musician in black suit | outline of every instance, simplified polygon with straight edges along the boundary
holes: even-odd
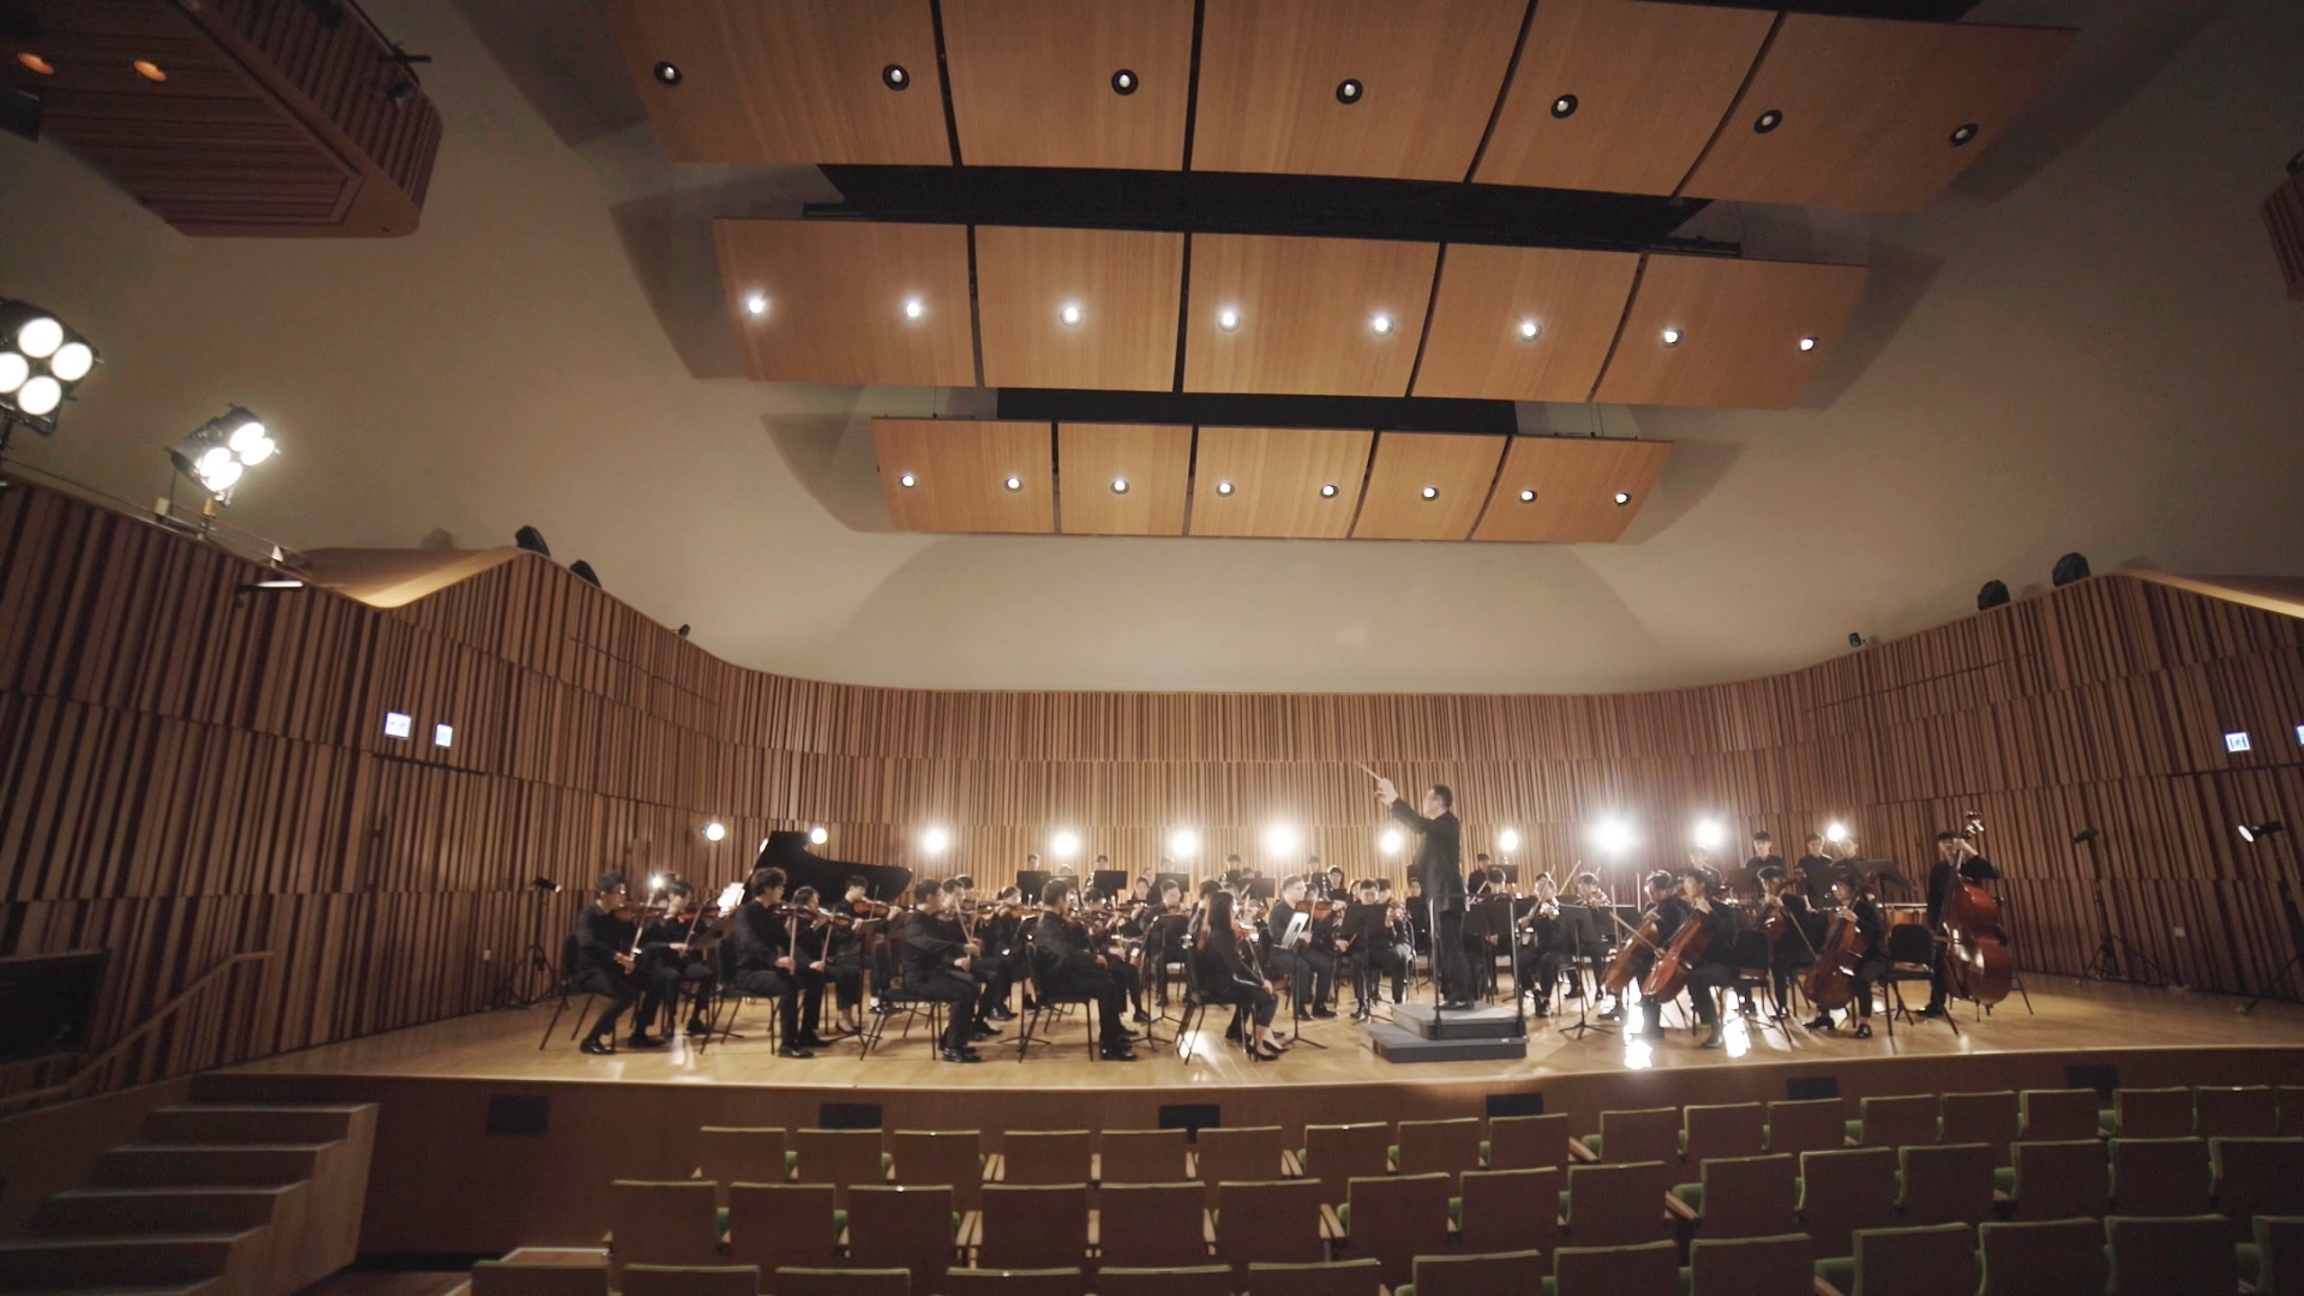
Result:
[[[1290,979],[1297,1019],[1336,1016],[1326,1003],[1334,973],[1333,946],[1323,948],[1316,933],[1306,898],[1309,885],[1304,877],[1284,878],[1279,895],[1266,916],[1271,972]]]
[[[939,882],[923,881],[914,886],[915,911],[905,916],[902,929],[903,993],[910,997],[941,1002],[945,1007],[945,1027],[940,1056],[947,1062],[970,1063],[982,1060],[970,1044],[974,1018],[972,1007],[979,997],[970,959],[978,947],[971,945],[956,918],[946,912],[946,894]]]
[[[773,867],[756,872],[746,884],[752,898],[733,917],[729,939],[732,961],[728,984],[741,993],[777,1000],[783,1041],[778,1051],[781,1057],[803,1059],[815,1056],[803,1043],[799,1017],[800,1003],[789,916],[780,912],[787,877],[782,869]]]
[[[1978,884],[1999,879],[2001,874],[1990,861],[1975,851],[1969,839],[1960,832],[1946,829],[1938,834],[1939,859],[1931,868],[1927,889],[1925,916],[1928,930],[1933,934],[1942,934],[1942,912],[1957,880]],[[1935,974],[1930,981],[1930,999],[1922,1014],[1925,1018],[1945,1016],[1947,992],[1943,966],[1948,947],[1944,941],[1938,941],[1935,953]]]
[[[1377,778],[1377,798],[1397,819],[1420,835],[1410,876],[1419,880],[1433,916],[1432,960],[1445,1006],[1459,1009],[1471,1007],[1470,970],[1464,957],[1463,940],[1466,894],[1461,867],[1461,835],[1459,822],[1453,811],[1453,793],[1447,786],[1435,784],[1423,794],[1421,815],[1409,806],[1389,779]]]
[[[1092,949],[1087,929],[1071,912],[1078,901],[1072,878],[1051,878],[1042,895],[1043,910],[1032,937],[1050,993],[1063,997],[1086,996],[1098,1003],[1101,1056],[1108,1061],[1137,1061],[1130,1047],[1132,1036],[1123,1021],[1133,977],[1123,980],[1119,974],[1126,966]]]
[[[633,1023],[632,1047],[660,1048],[663,1041],[646,1033],[646,1026],[658,1016],[658,995],[653,985],[638,974],[633,948],[636,925],[618,916],[617,911],[628,903],[628,883],[623,873],[610,871],[597,878],[593,902],[580,912],[569,941],[574,957],[567,973],[571,989],[601,997],[608,1002],[579,1046],[583,1053],[604,1055],[613,1051],[612,1041],[619,1016],[637,1001],[643,1004]]]

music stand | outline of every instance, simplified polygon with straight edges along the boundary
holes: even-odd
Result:
[[[1602,927],[1600,911],[1586,905],[1576,906],[1577,918],[1570,930],[1574,962],[1581,982],[1589,962],[1587,948],[1609,948],[1613,943],[1610,933]],[[1581,1040],[1586,1033],[1615,1034],[1616,1025],[1591,1020],[1590,1009],[1600,990],[1601,972],[1594,969],[1590,986],[1580,986],[1578,1023],[1559,1027],[1562,1033]],[[1570,906],[1562,905],[1563,918],[1569,913]]]
[[[1160,891],[1166,886],[1172,883],[1177,887],[1182,898],[1188,902],[1194,898],[1195,890],[1190,874],[1178,872],[1161,872],[1154,875],[1153,883],[1154,899],[1157,900]]]
[[[1241,880],[1246,884],[1245,898],[1261,901],[1270,901],[1277,895],[1278,879],[1261,876],[1243,876]]]
[[[1050,872],[1042,870],[1025,870],[1017,872],[1015,885],[1019,888],[1023,900],[1028,903],[1038,904],[1045,886],[1055,875]]]
[[[1092,887],[1117,900],[1126,898],[1132,885],[1132,877],[1126,870],[1108,869],[1093,870],[1089,879]]]

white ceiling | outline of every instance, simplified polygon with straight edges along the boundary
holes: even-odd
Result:
[[[870,465],[870,414],[987,411],[982,393],[764,386],[735,377],[706,222],[714,214],[793,214],[802,199],[835,197],[813,171],[670,166],[582,24],[536,27],[519,0],[369,0],[385,29],[435,60],[423,74],[448,130],[419,234],[389,242],[196,240],[177,235],[60,149],[0,137],[0,293],[44,303],[96,341],[106,360],[55,441],[21,446],[23,460],[141,503],[168,489],[163,447],[231,402],[263,412],[286,451],[244,486],[232,520],[294,546],[499,545],[532,522],[562,559],[589,558],[610,591],[732,661],[800,676],[916,686],[1189,690],[1617,690],[1756,676],[1843,652],[1847,632],[1890,636],[1961,614],[1986,578],[2036,586],[2062,551],[2182,572],[2290,574],[2304,570],[2304,305],[2286,301],[2255,208],[2304,134],[2304,7],[2287,0],[1986,0],[1977,20],[2075,22],[2084,35],[2038,105],[1943,200],[1913,217],[1714,210],[1707,221],[1741,221],[1756,250],[1869,259],[1875,285],[1805,408],[1783,413],[1603,408],[1603,430],[1678,443],[1656,495],[1622,545],[1568,547],[909,535],[889,532]],[[1529,406],[1523,425],[1584,432],[1595,410]]]

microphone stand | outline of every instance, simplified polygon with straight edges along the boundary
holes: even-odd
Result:
[[[2114,932],[2105,898],[2105,875],[2100,862],[2097,830],[2090,828],[2075,836],[2075,840],[2087,848],[2092,876],[2097,882],[2092,888],[2095,912],[2103,935],[2094,955],[2094,965],[2082,971],[2082,979],[2117,980],[2163,987],[2174,982],[2140,948]],[[2139,964],[2153,973],[2152,981],[2141,981],[2137,977],[2121,975],[2119,952],[2123,946],[2133,964]],[[2007,900],[2003,897],[2000,902],[2005,910]]]

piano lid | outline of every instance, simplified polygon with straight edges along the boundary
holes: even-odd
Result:
[[[807,834],[801,830],[772,831],[758,858],[754,868],[780,867],[788,876],[788,891],[804,885],[814,887],[826,903],[842,896],[851,875],[865,878],[870,899],[895,900],[904,898],[914,876],[909,868],[833,860],[818,856],[807,849]]]

